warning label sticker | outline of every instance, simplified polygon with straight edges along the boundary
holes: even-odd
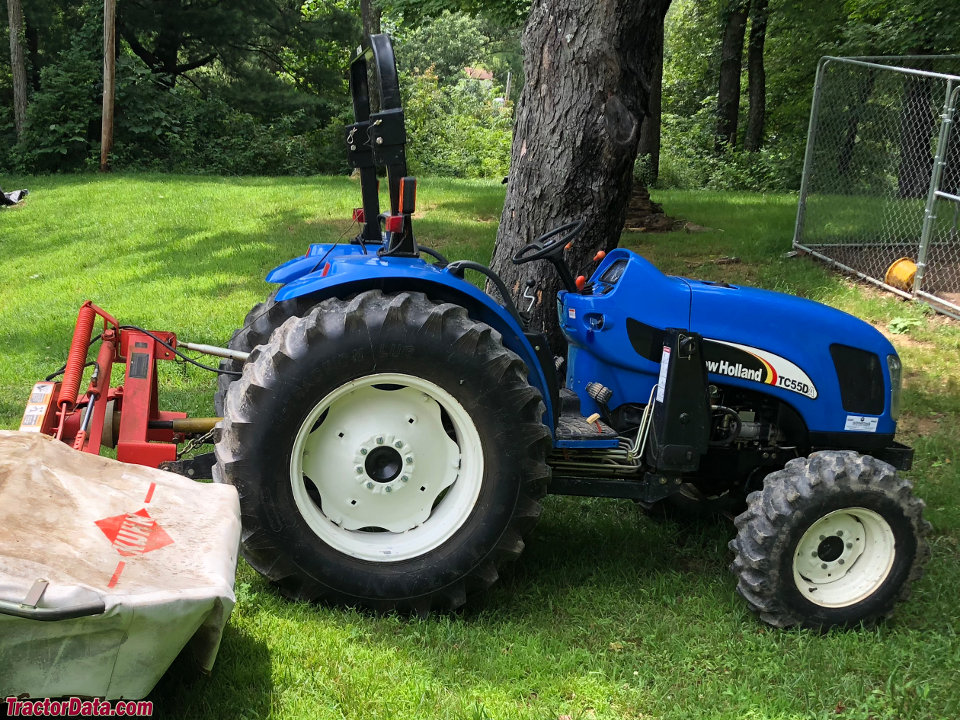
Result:
[[[844,428],[845,431],[868,432],[876,432],[879,418],[866,416],[855,416],[847,415]]]
[[[44,417],[53,397],[54,383],[42,382],[35,385],[32,390],[24,412],[19,430],[23,432],[41,432]]]
[[[663,351],[661,359],[660,371],[658,381],[656,401],[662,403],[664,402],[665,394],[665,388],[667,383],[668,373],[671,356],[671,348],[668,346],[663,346]]]

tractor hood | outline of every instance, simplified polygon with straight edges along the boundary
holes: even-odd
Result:
[[[690,329],[712,339],[758,345],[769,351],[787,356],[810,356],[817,347],[826,352],[831,344],[842,344],[882,355],[895,354],[892,344],[873,326],[849,314],[817,302],[795,296],[753,288],[688,280],[691,292]]]
[[[766,386],[802,412],[810,428],[828,432],[850,431],[893,433],[895,424],[890,414],[891,388],[888,357],[897,355],[894,347],[878,330],[856,317],[814,301],[770,291],[691,280],[690,329],[704,336],[704,357],[711,377],[749,387]]]

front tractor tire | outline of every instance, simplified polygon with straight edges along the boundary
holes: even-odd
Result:
[[[527,370],[521,359],[503,346],[500,335],[455,304],[436,304],[420,293],[389,295],[370,290],[349,300],[329,299],[302,317],[291,317],[253,351],[240,378],[228,387],[221,438],[216,446],[215,480],[232,484],[239,490],[243,524],[242,550],[247,561],[291,598],[418,613],[460,607],[470,594],[485,589],[497,579],[499,563],[519,556],[525,535],[536,522],[550,472],[545,460],[550,444],[541,394],[527,382]]]
[[[896,603],[907,598],[911,584],[919,578],[930,553],[924,538],[931,526],[922,518],[923,502],[913,494],[911,484],[886,463],[851,451],[823,451],[789,461],[783,469],[766,476],[763,489],[747,496],[747,509],[734,520],[739,534],[729,545],[736,555],[730,569],[737,578],[737,590],[762,620],[776,627],[802,626],[819,630],[873,623],[891,614]]]

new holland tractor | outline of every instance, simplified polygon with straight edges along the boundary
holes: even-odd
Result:
[[[350,66],[355,120],[344,132],[349,161],[359,171],[363,206],[354,213],[362,228],[351,243],[320,243],[268,273],[277,290],[250,311],[221,360],[213,478],[239,489],[245,559],[291,598],[418,613],[456,608],[495,582],[502,563],[520,555],[546,493],[631,499],[647,509],[682,503],[737,510],[732,566],[739,592],[764,621],[777,626],[845,627],[887,616],[921,573],[928,552],[922,502],[898,471],[910,468],[913,450],[894,441],[901,398],[901,364],[895,349],[876,329],[851,316],[808,300],[752,288],[665,275],[638,254],[617,248],[604,257],[589,278],[575,278],[563,255],[584,227],[573,218],[517,252],[514,263],[551,262],[564,284],[555,301],[569,350],[562,361],[553,357],[543,334],[528,330],[525,314],[493,270],[470,261],[451,262],[413,237],[416,181],[406,175],[404,120],[393,53],[387,36],[376,36]],[[179,441],[200,430],[157,410],[155,400],[133,408],[129,392],[113,396],[114,408],[85,421],[100,444],[104,413],[123,426],[128,411],[147,416],[145,441],[117,456],[157,464],[157,454],[136,455],[159,439]],[[83,413],[101,391],[78,395],[73,375],[59,414],[77,419],[60,437],[85,449]],[[159,356],[127,364],[127,383],[143,375],[177,343],[165,333]],[[386,169],[390,209],[379,210],[378,168]],[[482,273],[496,293],[489,295],[464,278],[466,271]],[[117,345],[117,356],[136,354],[133,341],[151,338],[139,335]]]

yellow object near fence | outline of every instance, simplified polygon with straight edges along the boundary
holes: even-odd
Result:
[[[885,283],[900,290],[907,291],[911,291],[913,288],[914,279],[917,267],[914,261],[909,258],[903,257],[893,262],[886,271],[884,279]]]

